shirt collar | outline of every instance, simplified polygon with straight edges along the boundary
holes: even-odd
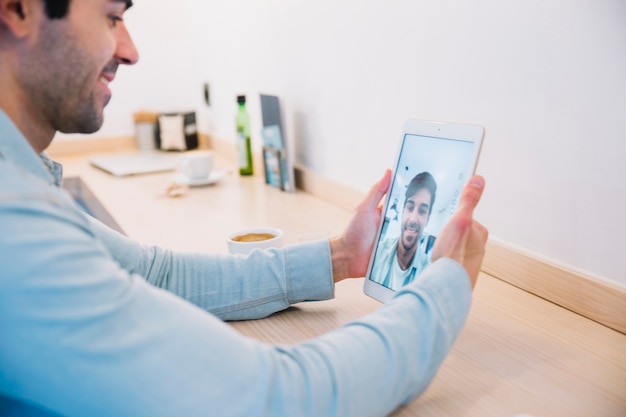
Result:
[[[49,158],[44,152],[37,154],[30,144],[2,109],[0,109],[0,157],[18,166],[22,169],[52,185],[60,186],[62,182],[62,166]]]

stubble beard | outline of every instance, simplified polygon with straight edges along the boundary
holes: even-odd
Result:
[[[81,47],[80,40],[62,31],[51,30],[49,34],[31,54],[31,63],[21,73],[22,86],[30,102],[36,123],[40,123],[53,130],[65,133],[92,133],[98,131],[104,122],[103,111],[111,96],[98,97],[97,81],[94,76],[98,76],[102,68],[95,68],[92,57]]]
[[[417,231],[415,234],[415,237],[412,242],[407,242],[404,237],[405,236],[401,236],[400,242],[401,242],[403,249],[407,252],[411,251],[413,249],[418,245],[419,239],[421,235],[421,229],[418,225],[417,229],[416,227]],[[404,230],[403,233],[404,235]]]

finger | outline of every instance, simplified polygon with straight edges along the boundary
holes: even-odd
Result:
[[[485,181],[483,177],[479,175],[474,175],[467,183],[462,192],[459,210],[464,215],[471,217],[473,216],[473,211],[478,204],[482,195],[485,185]]]
[[[362,204],[362,208],[369,209],[376,209],[379,205],[384,195],[388,192],[390,184],[391,176],[391,171],[387,168],[383,177],[375,184],[371,187]]]

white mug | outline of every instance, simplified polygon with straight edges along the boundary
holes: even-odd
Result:
[[[208,178],[211,172],[213,164],[213,153],[209,151],[196,151],[194,152],[190,152],[181,157],[181,163],[180,165],[182,173],[189,179],[198,180]]]
[[[283,242],[283,233],[281,229],[269,227],[262,228],[255,228],[243,230],[232,234],[228,237],[227,241],[229,252],[232,254],[247,254],[256,248],[265,249],[275,247],[277,248],[282,246]]]

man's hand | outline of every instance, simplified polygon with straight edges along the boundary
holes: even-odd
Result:
[[[445,226],[437,238],[433,249],[432,262],[442,257],[448,257],[460,263],[467,270],[473,288],[476,282],[485,251],[485,245],[489,234],[485,227],[473,219],[473,212],[481,197],[485,184],[484,179],[480,176],[473,176],[463,190],[461,197],[459,208]]]
[[[330,240],[334,282],[347,278],[363,277],[365,274],[380,221],[382,208],[380,204],[383,197],[389,189],[391,176],[391,171],[387,170],[382,178],[372,187],[363,201],[358,205],[355,214],[343,235]]]

